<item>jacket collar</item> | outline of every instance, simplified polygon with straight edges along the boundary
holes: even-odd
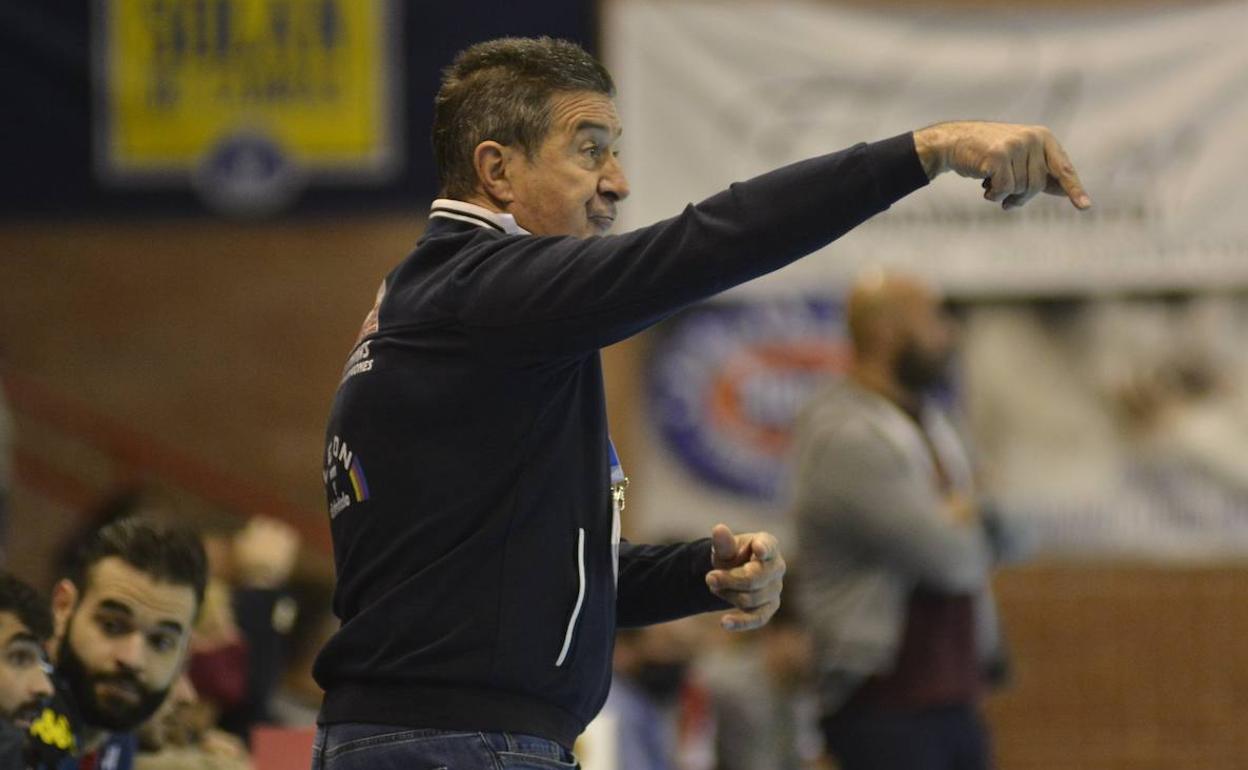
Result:
[[[497,231],[504,234],[515,235],[526,235],[530,233],[518,225],[512,215],[493,211],[477,205],[453,199],[435,199],[432,204],[429,216],[431,220],[437,218],[450,219]]]

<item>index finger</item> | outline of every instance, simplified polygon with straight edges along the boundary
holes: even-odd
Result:
[[[1074,167],[1063,148],[1053,136],[1049,135],[1045,139],[1045,158],[1050,176],[1057,182],[1050,181],[1046,187],[1046,193],[1053,194],[1066,195],[1078,209],[1085,210],[1091,207],[1092,200],[1085,190]]]

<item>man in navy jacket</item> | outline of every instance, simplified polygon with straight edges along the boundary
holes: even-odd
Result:
[[[638,333],[686,305],[781,267],[825,245],[945,170],[986,179],[986,197],[1013,208],[1041,191],[1065,192],[1080,209],[1091,205],[1059,145],[1044,128],[980,123],[943,124],[789,166],[735,186],[658,224],[619,236],[607,236],[628,188],[615,148],[621,131],[607,70],[577,46],[559,41],[504,39],[469,47],[447,70],[436,104],[433,142],[444,196],[433,204],[427,231],[412,254],[386,277],[345,367],[329,421],[323,467],[338,576],[334,607],[343,624],[316,660],[314,675],[326,691],[315,749],[317,766],[339,770],[368,767],[572,767],[571,745],[607,697],[614,630],[724,608],[723,627],[740,631],[765,624],[778,606],[785,561],[768,533],[734,534],[721,524],[704,540],[672,546],[633,545],[618,539],[623,475],[608,436],[599,349]]]

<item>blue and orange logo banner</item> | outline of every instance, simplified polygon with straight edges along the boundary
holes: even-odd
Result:
[[[665,445],[694,477],[713,487],[757,500],[773,500],[778,493],[795,416],[818,387],[847,370],[850,358],[840,303],[812,300],[707,303],[677,316],[662,327],[649,364],[648,381],[650,411]]]

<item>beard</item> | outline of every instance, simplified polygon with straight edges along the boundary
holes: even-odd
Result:
[[[900,351],[895,366],[895,375],[898,382],[909,391],[916,394],[928,392],[948,385],[952,354],[951,350],[932,352],[923,350],[911,339]]]
[[[41,714],[45,705],[45,698],[35,698],[17,707],[13,712],[8,714],[0,713],[0,718],[13,723],[22,729],[28,729]]]
[[[144,685],[132,671],[102,674],[89,671],[70,643],[72,619],[59,647],[56,670],[69,689],[75,706],[87,727],[114,732],[130,732],[146,721],[159,709],[170,689],[153,690]],[[137,700],[129,700],[119,697],[100,693],[101,684],[128,690],[136,696]]]

